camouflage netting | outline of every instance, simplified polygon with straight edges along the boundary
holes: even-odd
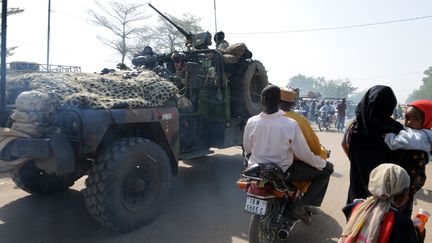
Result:
[[[175,85],[150,71],[144,71],[135,77],[127,79],[123,78],[124,72],[118,72],[104,75],[83,73],[33,73],[16,75],[8,73],[7,94],[8,103],[14,103],[17,95],[24,91],[36,90],[49,95],[58,105],[69,105],[82,108],[107,109],[118,107],[140,108],[155,107],[163,105],[168,99],[177,93],[177,89]]]
[[[178,91],[175,85],[150,71],[143,71],[135,76],[127,79],[122,78],[127,73],[119,72],[103,75],[97,74],[75,73],[33,73],[16,75],[9,73],[7,85],[7,100],[8,104],[15,104],[15,109],[11,116],[12,122],[12,129],[16,130],[37,138],[49,133],[53,128],[55,110],[60,106],[69,106],[83,108],[99,109],[122,108],[145,108],[161,106],[171,97],[175,95]]]

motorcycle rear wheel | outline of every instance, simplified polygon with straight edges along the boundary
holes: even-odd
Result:
[[[276,243],[277,241],[277,235],[274,233],[270,232],[266,232],[270,228],[265,224],[268,224],[269,219],[267,217],[267,219],[263,216],[256,215],[252,215],[249,228],[249,242],[252,243]]]

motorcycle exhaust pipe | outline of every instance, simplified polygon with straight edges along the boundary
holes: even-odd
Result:
[[[282,229],[278,231],[278,237],[280,240],[284,240],[288,239],[289,233],[289,231],[284,229]]]

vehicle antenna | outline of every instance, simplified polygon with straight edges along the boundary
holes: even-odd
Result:
[[[217,33],[217,19],[216,4],[216,0],[214,0],[214,19],[215,29],[215,33]]]

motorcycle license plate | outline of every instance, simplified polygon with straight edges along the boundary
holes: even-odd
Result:
[[[247,197],[246,200],[245,210],[246,212],[258,215],[265,215],[267,206],[267,201],[251,197]]]

